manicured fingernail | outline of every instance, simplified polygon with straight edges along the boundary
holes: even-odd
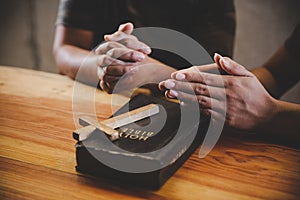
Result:
[[[174,73],[171,73],[171,77],[172,79],[176,79],[176,72],[172,72]]]
[[[170,90],[170,94],[175,97],[179,96],[178,95],[178,93],[174,90]]]
[[[216,53],[214,55],[214,60],[218,62],[216,63],[220,66],[222,64],[220,63],[223,58],[220,54]]]
[[[141,53],[137,53],[136,52],[135,57],[137,60],[141,60],[145,59],[145,55]]]
[[[176,74],[176,79],[179,80],[184,80],[186,78],[185,74],[179,73]]]
[[[171,94],[166,92],[166,96],[169,98],[173,98],[172,99],[177,97],[171,95]]]
[[[172,89],[175,85],[176,84],[172,81],[170,80],[166,80],[168,81],[165,81],[165,87],[169,89]]]
[[[148,54],[151,53],[151,48],[149,47],[145,47],[144,50],[144,52]]]
[[[223,58],[222,57],[220,54],[216,53],[214,53],[214,58],[217,57]]]
[[[231,63],[229,62],[231,62],[228,58],[222,57],[222,61],[225,67],[230,68],[231,68]]]
[[[129,69],[131,70],[129,71],[134,73],[138,71],[138,68],[135,66],[133,66]]]

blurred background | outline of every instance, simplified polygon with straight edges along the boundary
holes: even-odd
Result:
[[[55,22],[59,0],[0,0],[0,21],[1,25],[0,50],[0,65],[23,67],[38,70],[56,73],[57,71],[52,53],[52,46],[54,35]],[[236,11],[237,15],[237,24],[234,54],[234,59],[249,69],[254,68],[264,63],[284,41],[292,32],[300,16],[300,5],[299,0],[235,0]],[[281,98],[293,102],[300,103],[300,82],[295,87]]]

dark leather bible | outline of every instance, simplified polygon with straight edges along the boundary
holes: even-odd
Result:
[[[76,169],[80,172],[95,176],[105,177],[111,180],[122,181],[128,184],[133,184],[154,189],[159,189],[176,171],[189,157],[193,153],[203,140],[209,124],[209,119],[201,116],[195,125],[187,123],[182,125],[180,104],[169,101],[163,98],[143,95],[137,95],[131,99],[128,103],[115,113],[114,116],[131,110],[153,103],[158,104],[160,108],[160,112],[155,115],[125,126],[118,128],[120,139],[111,142],[106,135],[99,130],[95,130],[86,140],[77,142],[76,147],[76,156],[77,164]],[[184,131],[180,134],[178,134],[179,127]]]

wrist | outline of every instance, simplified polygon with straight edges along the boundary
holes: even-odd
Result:
[[[270,71],[264,66],[261,66],[251,71],[261,83],[264,87],[269,93],[270,94],[275,97],[278,97],[278,87],[274,78]]]
[[[282,134],[291,136],[295,136],[299,137],[298,132],[300,124],[299,124],[298,120],[300,116],[300,105],[279,100],[275,99],[274,100],[274,108],[268,124],[266,125],[268,126],[266,130],[267,130],[273,133],[281,135]]]
[[[279,118],[277,117],[281,115],[279,114],[282,113],[283,107],[282,109],[282,104],[280,100],[273,98],[273,108],[271,118],[271,123],[275,121],[277,120],[275,119]]]
[[[258,109],[258,112],[264,115],[261,115],[259,121],[257,121],[257,125],[256,130],[259,131],[270,131],[274,125],[274,121],[277,119],[280,112],[281,108],[280,102],[276,99],[269,95],[268,100],[267,99],[264,103],[264,107],[261,107],[259,111]]]
[[[146,73],[147,77],[147,82],[155,83],[157,84],[162,81],[170,78],[172,73],[176,71],[175,69],[159,61],[148,56],[146,58],[141,64],[145,64],[142,67],[141,71],[143,71],[145,76]],[[145,72],[144,70],[146,70]]]

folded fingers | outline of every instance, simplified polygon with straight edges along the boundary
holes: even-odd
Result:
[[[121,76],[127,73],[131,73],[131,74],[136,72],[137,71],[137,67],[135,66],[129,66],[115,65],[111,65],[105,68],[105,72],[104,73],[108,75],[115,76]]]
[[[163,81],[159,84],[159,88],[162,90],[165,89],[169,90],[180,91],[191,94],[207,96],[208,97],[212,97],[218,99],[223,99],[226,97],[225,92],[226,91],[222,88],[206,85],[207,84],[197,83],[192,82],[178,81],[173,79],[169,79],[165,81]]]
[[[140,41],[133,35],[125,33],[121,31],[118,31],[114,33],[109,35],[105,35],[104,39],[107,41],[111,41],[118,42],[122,44],[128,48],[135,50],[140,51],[146,54],[150,54],[151,52],[151,48],[147,45],[144,43]]]
[[[174,79],[181,81],[183,81],[194,82],[212,86],[219,87],[224,87],[224,84],[223,77],[219,75],[215,74],[208,73],[202,72],[193,67],[189,72],[181,71],[179,71],[172,73],[171,77]]]
[[[111,56],[109,57],[115,58],[120,60],[129,61],[134,62],[132,61],[139,62],[145,59],[146,58],[144,54],[138,51],[133,50],[126,48],[113,48],[108,51],[107,51],[106,55]]]
[[[110,50],[114,48],[126,48],[125,46],[120,43],[113,41],[110,41],[103,43],[98,46],[95,50],[95,54],[99,55],[101,54],[105,54]]]
[[[225,107],[224,103],[225,102],[220,100],[206,96],[200,95],[195,95],[188,93],[183,92],[181,91],[169,90],[167,94],[169,98],[170,97],[175,97],[186,104],[190,104],[192,102],[196,102],[199,106],[200,108],[205,109],[211,109],[217,111],[223,111]]]

